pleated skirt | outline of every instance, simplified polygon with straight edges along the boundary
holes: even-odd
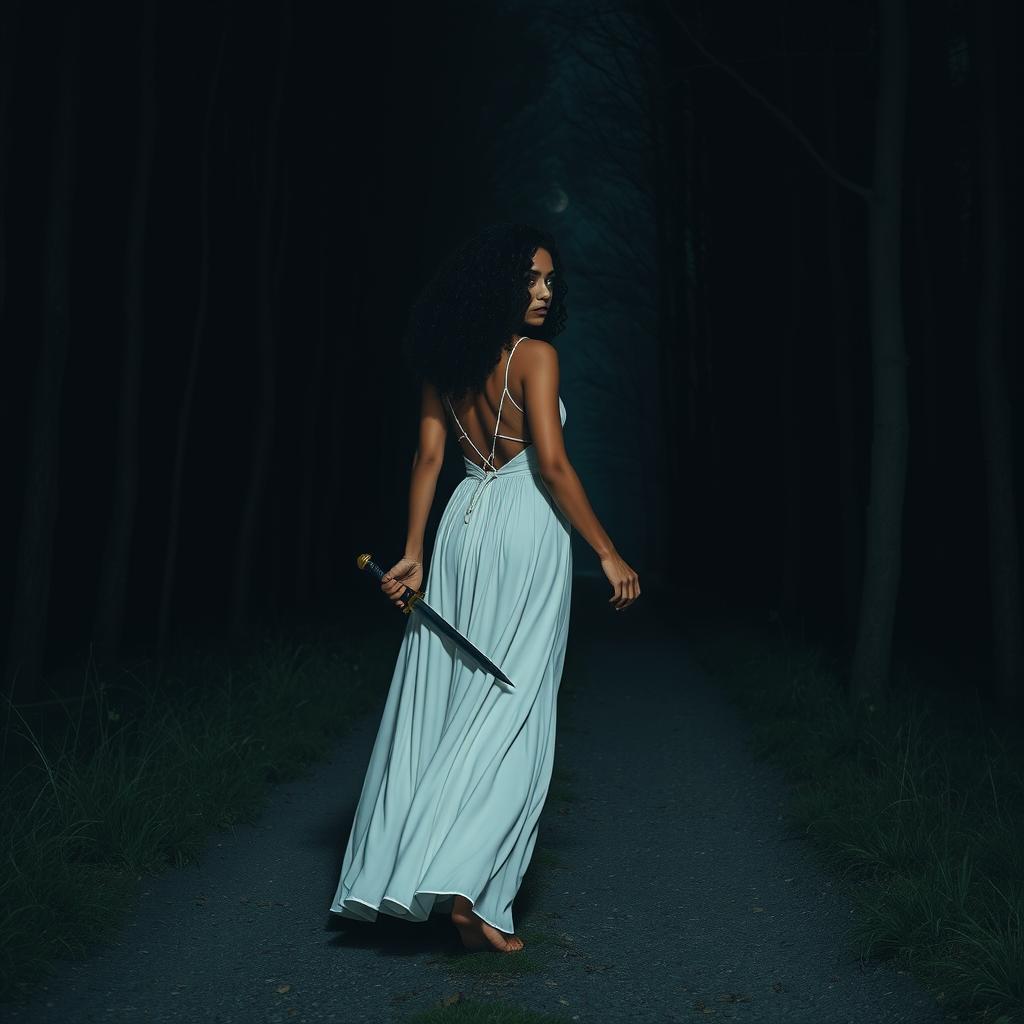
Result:
[[[408,617],[386,701],[359,798],[331,911],[347,918],[374,921],[381,912],[406,920],[425,921],[432,912],[450,914],[456,893],[469,899],[477,916],[506,933],[514,932],[512,906],[533,853],[554,763],[557,697],[568,638],[572,574],[571,526],[538,475],[536,449],[530,445],[504,464],[490,480],[465,456],[466,477],[456,487],[441,516],[425,588],[425,600],[491,658],[515,684],[514,690],[480,667],[414,610]],[[476,494],[475,505],[466,522],[466,511]]]

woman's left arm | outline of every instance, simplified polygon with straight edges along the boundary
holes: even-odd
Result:
[[[424,381],[422,389],[419,443],[413,461],[410,480],[408,530],[404,556],[422,563],[425,529],[435,494],[437,481],[443,464],[447,431],[447,423],[442,403],[434,385],[428,381]]]

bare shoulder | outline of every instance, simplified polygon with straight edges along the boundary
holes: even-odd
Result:
[[[518,351],[529,352],[536,352],[545,351],[557,357],[557,351],[551,343],[545,340],[524,336],[521,341]]]
[[[558,354],[555,348],[549,342],[539,339],[525,338],[520,343],[517,352],[521,349],[524,357],[518,369],[518,380],[527,404],[534,395],[539,399],[541,407],[549,405],[556,407],[560,380]]]
[[[537,371],[550,373],[558,371],[558,354],[556,349],[547,341],[540,339],[524,338],[519,344],[516,352],[522,352],[525,357],[524,364]]]

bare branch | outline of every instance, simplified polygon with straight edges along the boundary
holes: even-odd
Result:
[[[762,93],[754,87],[734,68],[722,61],[709,51],[692,32],[686,22],[673,8],[670,0],[664,0],[666,10],[679,25],[685,34],[697,49],[713,64],[732,78],[747,93],[767,109],[797,140],[801,146],[820,167],[837,183],[869,202],[875,197],[872,189],[848,178],[822,156],[807,137],[791,119]]]

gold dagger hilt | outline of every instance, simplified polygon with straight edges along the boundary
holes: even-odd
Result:
[[[374,561],[370,553],[364,553],[357,556],[356,562],[359,569],[369,572],[381,583],[386,572]],[[425,597],[425,591],[419,590],[413,590],[406,586],[403,593],[399,595],[404,604],[399,610],[408,616],[418,600]]]

